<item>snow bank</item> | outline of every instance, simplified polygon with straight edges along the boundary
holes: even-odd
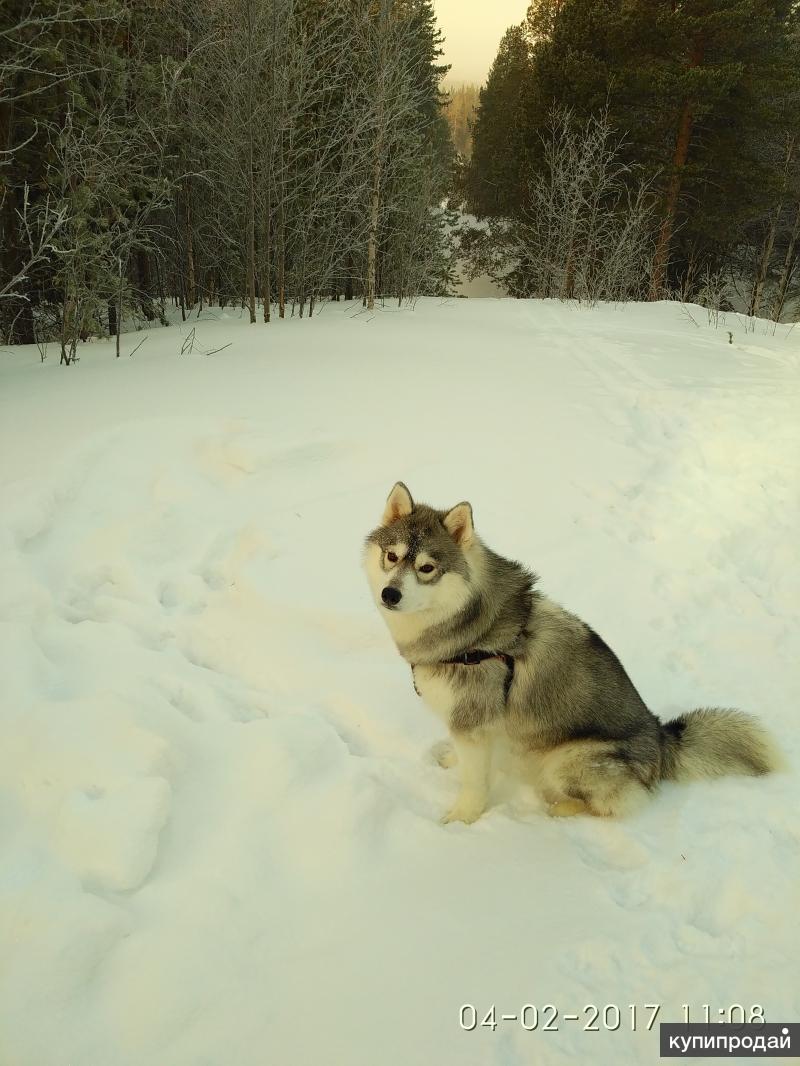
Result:
[[[370,602],[359,564],[361,543],[396,478],[438,506],[471,499],[479,531],[496,550],[523,559],[542,574],[542,588],[590,621],[618,653],[648,703],[663,717],[706,702],[756,711],[798,763],[800,570],[797,566],[800,344],[796,331],[714,331],[668,304],[584,311],[545,302],[451,300],[370,316],[351,306],[330,306],[315,320],[253,326],[223,313],[152,334],[131,360],[104,343],[84,346],[79,366],[39,365],[36,350],[3,352],[0,373],[3,517],[0,532],[0,1062],[5,1066],[318,1066],[639,1064],[658,1060],[657,1026],[648,1033],[642,1004],[661,1004],[658,1021],[760,1003],[769,1021],[799,1018],[797,898],[800,851],[796,774],[665,788],[642,814],[623,822],[547,820],[529,796],[505,783],[489,813],[472,827],[437,824],[457,786],[425,753],[438,735]],[[557,1032],[499,1020],[529,1004],[558,1008]],[[461,1005],[497,1010],[498,1028],[460,1029]],[[603,1030],[604,1005],[621,1007],[619,1031]],[[188,328],[197,327],[196,355],[178,355]]]

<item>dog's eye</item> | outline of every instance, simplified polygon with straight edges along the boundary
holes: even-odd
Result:
[[[397,562],[398,558],[397,553],[391,552],[387,552],[387,560],[392,563]]]
[[[423,564],[419,569],[419,573],[431,573],[435,569],[433,565],[429,564]]]

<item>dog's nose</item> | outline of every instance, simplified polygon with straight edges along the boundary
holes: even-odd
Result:
[[[382,591],[381,596],[383,603],[389,606],[395,606],[400,600],[402,595],[399,589],[387,586]]]

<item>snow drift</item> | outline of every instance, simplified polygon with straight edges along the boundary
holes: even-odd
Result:
[[[798,525],[800,337],[784,328],[711,330],[668,304],[586,311],[547,302],[455,301],[370,317],[334,304],[312,321],[253,326],[224,313],[153,334],[134,357],[112,358],[112,344],[85,345],[78,367],[39,364],[36,350],[5,351],[0,368],[3,515],[0,536],[0,610],[3,695],[0,711],[0,1061],[6,1066],[237,1066],[343,1064],[347,1066],[633,1064],[658,1060],[657,1025],[648,1033],[643,1004],[660,1004],[659,1022],[760,1003],[769,1022],[800,1018],[797,905],[800,846],[796,774],[664,786],[644,813],[622,822],[548,820],[527,794],[507,786],[475,826],[437,824],[457,785],[425,755],[440,726],[422,707],[373,607],[359,565],[360,548],[396,478],[439,507],[468,498],[485,541],[539,571],[545,591],[586,619],[615,650],[650,707],[664,719],[701,704],[739,706],[760,716],[796,766],[800,696]],[[554,1007],[531,1033],[511,1019],[526,1004]],[[495,1004],[497,1026],[460,1027],[462,1005],[474,1005],[479,1024]],[[182,330],[197,327],[196,355],[180,357]],[[620,1028],[604,1027],[604,1006],[620,1007]]]

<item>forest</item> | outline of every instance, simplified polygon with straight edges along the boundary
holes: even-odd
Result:
[[[7,344],[56,340],[67,366],[77,359],[80,341],[168,320],[168,311],[239,304],[254,322],[311,315],[327,300],[412,302],[420,295],[457,294],[457,271],[489,276],[510,296],[589,300],[687,300],[781,320],[796,313],[800,235],[800,12],[790,0],[533,0],[523,23],[508,28],[484,86],[448,88],[433,0],[4,0],[0,28],[0,340]]]
[[[451,272],[444,201],[452,179],[452,148],[442,104],[439,36],[429,0],[14,0],[4,3],[0,41],[0,335],[5,343],[31,343],[44,336],[59,339],[63,363],[75,360],[80,340],[102,333],[118,336],[122,321],[163,322],[169,302],[187,312],[208,303],[243,305],[251,320],[310,316],[325,299],[360,299],[370,308],[378,295],[403,300],[446,290]]]
[[[481,94],[472,132],[472,155],[459,180],[467,209],[487,225],[465,237],[477,270],[487,270],[516,295],[598,299],[685,299],[779,319],[790,310],[800,233],[800,7],[787,0],[533,0],[523,23],[507,30]]]
[[[454,148],[457,154],[465,160],[470,159],[472,147],[472,128],[475,110],[478,105],[480,86],[469,83],[448,87],[446,93],[445,112],[450,128]]]

